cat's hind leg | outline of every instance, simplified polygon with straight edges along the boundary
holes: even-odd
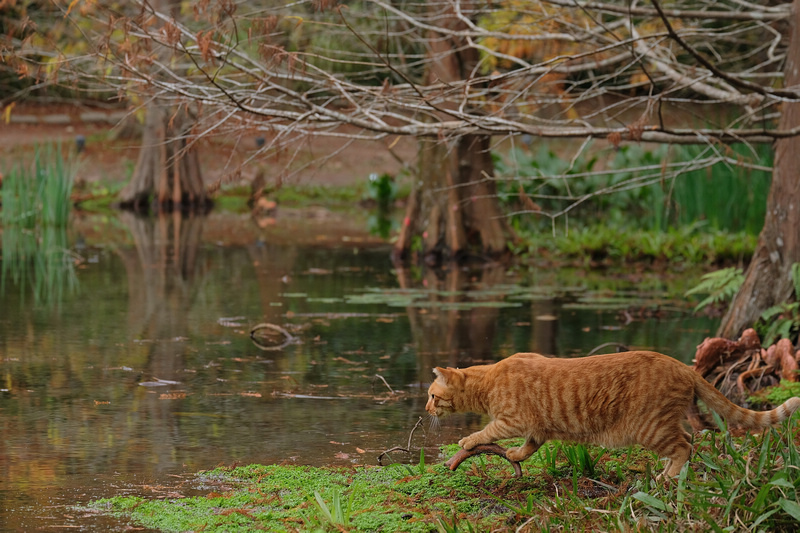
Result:
[[[666,457],[667,461],[663,472],[658,478],[673,478],[678,476],[683,466],[690,459],[692,448],[691,443],[691,439],[688,433],[680,429],[677,433],[673,434],[670,439],[665,439],[657,445],[651,448],[658,453],[659,457]]]
[[[541,443],[529,437],[522,446],[515,448],[509,448],[506,452],[506,456],[510,461],[521,462],[528,458],[540,448]]]

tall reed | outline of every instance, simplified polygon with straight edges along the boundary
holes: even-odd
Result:
[[[47,145],[35,148],[32,160],[26,164],[18,161],[5,175],[0,190],[0,222],[2,226],[2,281],[0,287],[4,293],[8,280],[19,287],[23,298],[30,286],[36,302],[56,302],[61,300],[65,289],[74,289],[77,283],[74,267],[74,258],[69,249],[66,231],[71,205],[70,199],[75,173],[74,161],[62,158],[60,145]]]
[[[763,226],[766,210],[766,200],[771,182],[771,173],[768,169],[773,165],[772,147],[763,145],[757,146],[752,151],[743,145],[734,145],[724,148],[727,156],[737,162],[721,162],[709,167],[688,172],[677,177],[671,190],[660,189],[663,194],[669,196],[670,221],[677,226],[688,225],[698,221],[706,221],[713,229],[757,235]],[[689,147],[676,147],[675,159],[682,161],[690,161],[702,155],[702,151],[709,151],[708,147],[693,146]]]
[[[32,228],[39,226],[66,226],[70,210],[70,197],[74,180],[75,166],[71,160],[66,160],[62,157],[60,145],[46,145],[35,148],[32,161],[28,164],[18,162],[12,167],[3,180],[0,196],[2,200],[2,209],[0,217],[4,227],[13,226]]]

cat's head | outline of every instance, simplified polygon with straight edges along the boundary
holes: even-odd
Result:
[[[448,413],[455,412],[454,396],[458,394],[463,388],[464,375],[459,369],[436,367],[433,372],[436,376],[435,380],[430,386],[428,390],[428,400],[426,404],[426,410],[430,415],[437,416],[442,416]]]

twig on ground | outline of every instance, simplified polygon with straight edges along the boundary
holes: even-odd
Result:
[[[413,427],[409,434],[407,446],[404,448],[400,446],[396,446],[391,448],[384,451],[377,458],[379,466],[383,466],[382,461],[383,457],[393,451],[401,451],[406,453],[410,453],[411,447],[411,443],[415,430],[419,427],[423,420],[423,417],[420,416],[418,420]]]

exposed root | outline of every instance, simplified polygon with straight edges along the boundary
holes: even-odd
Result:
[[[797,380],[798,359],[800,359],[800,351],[796,351],[788,339],[783,339],[765,349],[761,347],[761,342],[754,329],[746,329],[738,341],[721,338],[707,338],[697,347],[694,369],[733,402],[739,405],[747,406],[748,398],[758,390],[778,384],[781,379],[792,381]],[[710,420],[706,420],[695,407],[688,412],[689,421],[695,430],[714,426]]]
[[[444,464],[452,471],[456,470],[463,461],[470,457],[482,454],[490,454],[497,455],[510,462],[514,470],[514,477],[518,478],[522,476],[521,464],[519,462],[510,460],[506,455],[507,450],[498,444],[493,443],[491,444],[482,444],[477,446],[470,450],[461,449]]]

